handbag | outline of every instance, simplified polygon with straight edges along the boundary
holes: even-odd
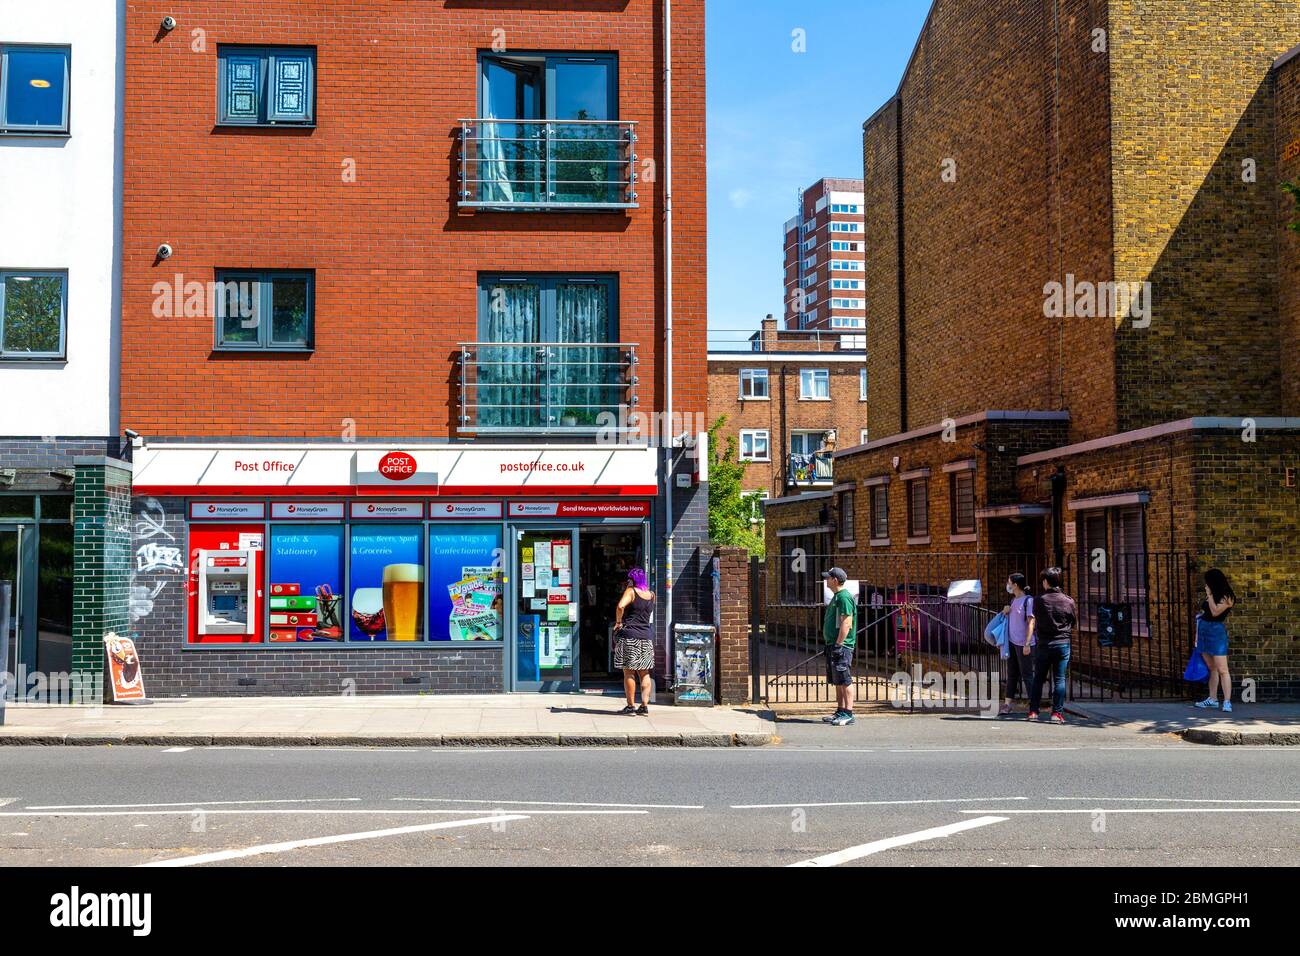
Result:
[[[1194,649],[1183,675],[1184,680],[1190,682],[1196,682],[1205,681],[1208,676],[1208,669],[1200,652]]]

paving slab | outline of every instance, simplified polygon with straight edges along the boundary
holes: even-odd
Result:
[[[159,700],[151,706],[54,706],[10,702],[0,732],[0,745],[26,745],[307,746],[752,746],[770,743],[775,731],[771,713],[728,707],[705,708],[652,705],[648,716],[620,715],[623,698],[580,694],[499,695],[175,698]]]
[[[1300,746],[1300,703],[1235,703],[1233,712],[1195,708],[1188,702],[1147,701],[1143,702],[1082,702],[1069,704],[1067,710],[1074,714],[1144,734],[1174,734],[1191,743],[1218,745]]]

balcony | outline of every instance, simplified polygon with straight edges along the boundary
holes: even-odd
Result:
[[[787,474],[787,486],[796,487],[813,487],[833,484],[833,461],[831,451],[808,454],[789,454]]]
[[[503,120],[478,118],[461,120],[459,156],[459,207],[469,209],[502,210],[621,210],[637,208],[636,122],[576,120]]]
[[[460,380],[458,428],[459,434],[496,435],[542,434],[580,437],[629,432],[628,415],[637,405],[638,368],[637,345],[623,343],[461,343],[460,348]]]

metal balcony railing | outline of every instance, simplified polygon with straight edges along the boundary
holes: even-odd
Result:
[[[461,119],[459,159],[459,206],[466,208],[509,210],[612,210],[637,208],[636,123],[628,121],[477,119]]]
[[[461,343],[458,432],[480,434],[564,434],[578,436],[628,431],[628,417],[638,404],[638,346],[625,343]]]
[[[788,485],[809,485],[828,484],[833,481],[833,462],[832,453],[828,451],[809,454],[790,454],[786,480]]]

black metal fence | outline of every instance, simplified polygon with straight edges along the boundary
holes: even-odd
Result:
[[[847,571],[859,608],[854,655],[855,697],[863,702],[891,702],[900,707],[986,707],[1006,693],[1008,664],[982,636],[989,620],[1011,600],[1004,587],[1011,572],[1024,572],[1036,592],[1038,576],[1048,563],[1042,555],[1010,554],[841,553],[815,555],[798,551],[751,563],[751,661],[753,698],[771,703],[832,702],[835,694],[826,677],[820,571],[836,565]],[[1069,694],[1071,700],[1179,699],[1193,696],[1181,674],[1194,643],[1195,610],[1192,563],[1186,553],[1069,556],[1062,566],[1065,591],[1077,600],[1079,621],[1072,648]],[[1112,605],[1118,605],[1131,622],[1131,639],[1106,640],[1100,634]],[[953,582],[965,582],[965,598],[948,599]]]

